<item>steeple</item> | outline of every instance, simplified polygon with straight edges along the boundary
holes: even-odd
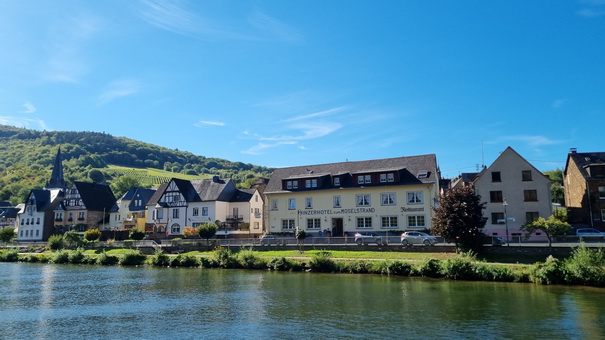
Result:
[[[65,189],[65,183],[64,179],[62,163],[60,147],[59,146],[53,167],[51,177],[46,186],[45,189]]]

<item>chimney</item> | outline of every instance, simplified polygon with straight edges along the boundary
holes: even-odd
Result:
[[[578,153],[577,152],[577,148],[570,148],[569,153],[574,154]]]
[[[214,181],[212,182],[218,183],[219,181],[219,177],[217,176],[213,176],[212,180]]]

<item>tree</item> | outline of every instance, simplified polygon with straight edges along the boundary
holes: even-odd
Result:
[[[571,228],[571,225],[552,214],[547,220],[542,217],[538,218],[538,220],[525,224],[519,229],[526,232],[526,239],[533,233],[537,231],[542,231],[547,236],[550,248],[552,245],[552,239],[557,236],[566,234]]]
[[[133,187],[140,187],[141,183],[135,178],[128,176],[121,176],[110,185],[112,191],[117,198],[121,197],[125,193]]]
[[[206,222],[197,227],[197,231],[199,235],[202,239],[206,239],[207,243],[207,246],[209,246],[209,239],[213,237],[216,233],[218,230],[218,226],[214,223],[210,222]]]
[[[139,228],[133,228],[130,232],[129,237],[130,239],[135,240],[143,240],[145,237],[146,236],[144,231]]]
[[[82,239],[78,233],[78,232],[72,230],[72,231],[65,232],[63,235],[63,239],[65,243],[71,247],[76,247],[81,245],[82,243]]]
[[[101,233],[98,228],[97,230],[96,228],[94,229],[89,229],[84,232],[84,238],[88,241],[96,241],[101,237]]]
[[[487,221],[483,217],[482,212],[486,204],[481,202],[481,197],[475,193],[471,187],[464,187],[462,188],[449,190],[439,198],[439,206],[435,209],[435,216],[433,219],[432,233],[443,236],[445,239],[454,241],[457,249],[464,251],[474,250],[475,251],[479,250],[483,243],[483,234],[481,231]]]
[[[307,235],[307,233],[302,229],[296,229],[295,236],[297,240],[297,244],[299,245],[299,249],[302,254],[302,244],[305,239],[306,239]]]
[[[105,181],[105,177],[102,171],[101,171],[97,169],[93,169],[89,171],[88,176],[93,182],[98,183],[102,183]]]
[[[9,227],[3,228],[5,229],[0,230],[0,241],[4,243],[8,243],[12,241],[15,237],[16,236],[15,233],[14,228]]]
[[[550,190],[551,192],[551,201],[554,203],[562,204],[560,205],[565,206],[565,201],[563,185],[563,173],[561,169],[557,169],[555,170],[547,171],[543,173],[550,178],[551,182]]]

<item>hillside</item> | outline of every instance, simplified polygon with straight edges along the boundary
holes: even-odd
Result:
[[[91,170],[98,169],[102,172],[106,181],[110,183],[122,176],[128,176],[128,171],[115,171],[120,168],[109,169],[109,165],[133,169],[158,169],[166,172],[155,177],[180,177],[184,175],[200,178],[216,175],[221,177],[232,178],[244,186],[258,178],[269,177],[272,169],[251,164],[195,155],[189,152],[175,150],[123,137],[115,137],[109,134],[92,132],[48,131],[32,130],[0,125],[0,201],[9,201],[13,204],[22,203],[31,189],[43,187],[50,174],[53,161],[59,147],[61,148],[66,182],[72,182],[78,180],[90,181],[89,175]],[[141,185],[154,185],[161,179],[142,179]]]

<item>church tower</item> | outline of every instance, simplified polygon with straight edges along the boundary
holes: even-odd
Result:
[[[46,183],[45,189],[65,189],[65,183],[62,164],[61,153],[60,146],[59,148],[54,163],[50,180]]]

